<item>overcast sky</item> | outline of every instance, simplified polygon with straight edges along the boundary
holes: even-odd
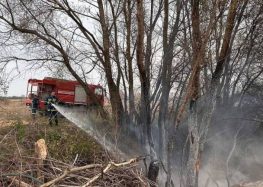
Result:
[[[26,95],[27,85],[27,83],[28,79],[33,78],[42,79],[47,76],[48,76],[48,73],[45,71],[41,71],[31,72],[27,71],[18,77],[15,78],[10,84],[7,96],[17,96]]]
[[[48,71],[43,68],[35,68],[30,70],[27,65],[29,64],[27,64],[22,62],[18,62],[16,65],[15,62],[10,62],[6,68],[6,74],[8,74],[9,78],[10,78],[14,79],[10,82],[8,91],[7,96],[17,96],[26,95],[27,85],[27,83],[28,79],[33,78],[42,79],[47,76],[48,76]]]

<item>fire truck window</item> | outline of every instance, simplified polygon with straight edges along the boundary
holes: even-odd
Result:
[[[101,88],[96,88],[94,92],[95,92],[96,95],[103,95],[103,92]]]
[[[28,94],[29,95],[27,95],[29,99],[32,99],[33,95],[37,95],[38,87],[37,85],[32,85],[31,83],[31,89],[29,86]]]
[[[38,86],[36,85],[32,85],[32,93],[37,94],[38,88]]]
[[[52,86],[50,85],[44,85],[45,91],[46,92],[51,92],[52,90]]]
[[[50,85],[43,85],[42,89],[41,98],[42,99],[46,99],[51,91],[52,91],[52,86]]]

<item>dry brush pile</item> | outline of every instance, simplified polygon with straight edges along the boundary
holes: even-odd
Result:
[[[39,186],[43,187],[54,186],[111,186],[153,186],[154,184],[149,181],[144,175],[144,172],[137,170],[136,165],[145,158],[140,157],[119,163],[110,161],[96,160],[96,163],[81,165],[78,161],[78,155],[71,163],[67,163],[54,159],[50,158],[45,141],[44,139],[39,139],[35,144],[35,153],[33,157],[27,156],[23,156],[18,146],[16,156],[11,156],[5,160],[4,164],[1,165],[0,174],[0,186],[19,186],[24,187]]]
[[[38,186],[44,187],[56,185],[57,186],[133,186],[149,186],[149,181],[144,177],[143,173],[138,171],[136,168],[137,159],[132,159],[126,162],[120,163],[109,162],[107,165],[101,164],[90,164],[82,166],[76,166],[60,162],[56,160],[48,159],[45,160],[42,166],[38,165],[39,159],[35,158],[28,158],[27,157],[28,161],[25,166],[24,164],[21,171],[20,169],[21,163],[10,163],[10,166],[6,168],[6,170],[1,172],[0,179],[0,186],[19,186],[23,187]],[[9,172],[8,173],[8,169],[15,168],[13,167],[17,167],[17,173]]]
[[[113,156],[100,147],[95,141],[84,132],[74,126],[64,119],[60,119],[60,123],[58,127],[49,127],[47,124],[47,118],[38,116],[37,120],[38,128],[30,123],[30,117],[28,112],[20,110],[18,112],[16,105],[21,106],[20,102],[12,102],[3,106],[9,110],[0,111],[2,119],[0,125],[0,187],[11,186],[29,187],[38,186],[151,186],[155,185],[145,177],[145,173],[138,169],[137,165],[141,163],[143,158],[136,158],[126,161],[112,161]]]

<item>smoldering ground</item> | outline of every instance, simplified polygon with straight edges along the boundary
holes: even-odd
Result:
[[[262,180],[263,178],[263,143],[262,145],[263,137],[263,115],[258,111],[262,110],[263,105],[258,103],[254,105],[250,103],[251,104],[244,103],[244,106],[236,106],[232,107],[223,105],[217,108],[214,114],[209,134],[202,159],[202,166],[199,180],[203,180],[203,184],[208,183],[207,186],[229,186],[243,182]]]
[[[220,105],[215,111],[212,120],[209,132],[201,158],[201,165],[199,179],[199,186],[214,187],[223,187],[246,181],[255,181],[263,179],[263,123],[261,122],[263,118],[261,111],[263,106],[260,100],[255,103],[251,102],[252,98],[247,97],[243,100],[243,104],[238,106],[233,102],[228,104]],[[147,155],[148,151],[148,143],[142,141],[140,133],[140,127],[135,125],[126,125],[122,128],[117,129],[106,121],[97,121],[92,112],[86,110],[85,107],[71,108],[60,106],[56,106],[59,112],[79,127],[84,130],[93,137],[110,152],[117,153],[124,159]],[[184,186],[184,180],[187,157],[188,145],[187,138],[188,132],[186,123],[182,123],[176,132],[174,148],[172,152],[172,160],[173,170],[172,175],[174,186]],[[161,172],[159,176],[160,186],[164,186],[166,165],[166,155],[164,155],[161,161]],[[155,145],[155,149],[158,150],[158,131],[157,124],[153,122],[152,129],[152,134]]]

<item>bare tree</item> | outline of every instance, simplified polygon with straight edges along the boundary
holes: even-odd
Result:
[[[115,1],[83,1],[76,3],[72,1],[46,0],[33,1],[15,0],[0,0],[1,43],[10,50],[19,47],[23,48],[19,54],[7,54],[0,59],[2,64],[8,63],[12,61],[29,63],[31,67],[42,67],[62,69],[68,72],[84,86],[89,82],[89,73],[96,71],[106,83],[109,90],[112,113],[116,127],[122,127],[127,130],[138,127],[142,145],[150,148],[151,159],[157,158],[161,161],[163,169],[166,173],[167,186],[173,186],[174,165],[175,153],[179,148],[175,147],[180,125],[187,124],[188,136],[187,141],[189,148],[184,176],[186,186],[198,186],[198,178],[202,156],[209,128],[213,122],[212,118],[219,105],[225,104],[233,106],[237,99],[242,103],[246,93],[262,79],[262,33],[262,2],[258,0],[254,1],[244,0],[180,1],[159,0]],[[96,96],[87,89],[86,93],[96,101]]]

